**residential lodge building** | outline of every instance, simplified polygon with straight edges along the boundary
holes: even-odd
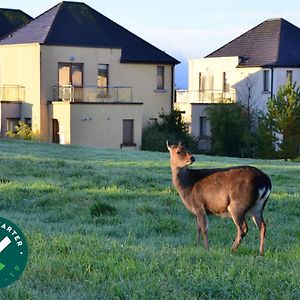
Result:
[[[300,83],[300,29],[282,18],[270,19],[265,21],[203,58],[189,60],[188,90],[177,90],[176,95],[176,107],[182,111],[186,122],[189,124],[191,133],[200,138],[199,148],[208,152],[210,148],[209,138],[210,134],[210,125],[205,111],[208,105],[214,105],[232,103],[239,101],[252,108],[265,112],[268,99],[277,93],[279,87],[288,81]]]
[[[152,120],[157,119],[160,111],[170,112],[173,105],[174,91],[174,67],[179,61],[135,35],[98,12],[84,3],[64,1],[51,8],[24,26],[12,32],[0,40],[0,130],[3,137],[8,130],[14,130],[16,124],[20,121],[30,124],[34,132],[38,132],[41,141],[111,148],[140,148],[142,137],[142,128]]]

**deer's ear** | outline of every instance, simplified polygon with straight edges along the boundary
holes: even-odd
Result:
[[[178,144],[178,146],[183,146],[183,145],[182,141],[179,141]]]
[[[170,151],[171,150],[171,146],[169,144],[168,140],[166,140],[166,145],[168,150]]]

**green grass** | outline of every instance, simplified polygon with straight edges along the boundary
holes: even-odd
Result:
[[[273,183],[273,192],[267,204],[264,215],[267,223],[266,250],[264,258],[258,255],[259,243],[259,232],[249,221],[249,232],[236,253],[232,254],[230,249],[236,233],[234,225],[230,219],[209,217],[209,228],[210,252],[205,251],[202,245],[195,248],[196,228],[195,219],[186,210],[172,186],[168,153],[158,153],[92,149],[80,147],[17,141],[2,139],[0,143],[0,215],[11,220],[23,229],[28,241],[30,253],[28,266],[20,280],[7,288],[0,290],[0,299],[198,299],[300,299],[300,164],[281,161],[247,160],[196,155],[195,167],[215,167],[244,164],[256,165],[270,175]]]

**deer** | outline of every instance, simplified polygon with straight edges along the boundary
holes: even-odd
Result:
[[[264,243],[266,231],[266,224],[263,218],[263,211],[272,189],[272,184],[269,176],[259,169],[252,166],[234,166],[226,168],[196,169],[187,167],[195,162],[195,158],[188,149],[180,143],[176,145],[169,145],[167,140],[167,145],[170,155],[170,161],[172,176],[172,181],[181,199],[187,210],[196,216],[197,224],[197,231],[196,246],[198,246],[201,233],[202,232],[204,242],[204,246],[208,251],[208,224],[207,215],[214,215],[227,217],[231,217],[237,229],[237,234],[232,246],[232,252],[235,252],[248,231],[248,227],[246,221],[247,216],[252,217],[253,221],[260,231],[260,255],[264,255]]]

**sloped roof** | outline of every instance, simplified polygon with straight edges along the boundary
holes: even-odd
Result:
[[[255,66],[266,67],[300,67],[300,29],[284,19],[280,18],[276,19],[270,19],[263,22],[217,50],[206,56],[207,57],[219,57],[240,56],[240,67],[251,67]]]
[[[9,33],[32,20],[32,17],[31,17],[22,11],[21,10],[13,9],[8,9],[0,8],[0,38],[3,37]]]
[[[80,2],[74,2],[64,1],[42,14],[25,26],[14,32],[9,36],[1,40],[0,44],[39,43],[45,45],[53,45],[91,47],[110,48],[122,48],[122,53],[121,62],[149,63],[154,63],[177,64],[179,61],[140,38],[85,4]]]

